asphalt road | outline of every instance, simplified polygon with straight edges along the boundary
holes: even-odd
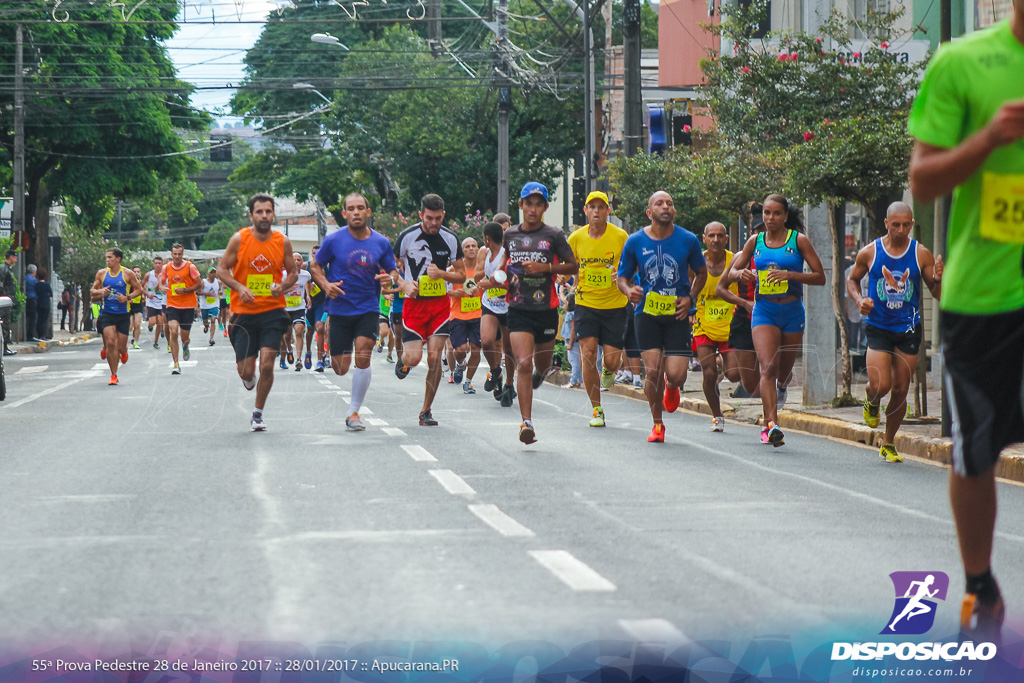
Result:
[[[646,444],[651,421],[645,403],[607,395],[608,428],[591,429],[585,394],[547,385],[538,392],[535,416],[539,442],[527,448],[518,442],[518,410],[501,408],[487,393],[464,395],[458,385],[442,385],[434,408],[438,428],[417,426],[424,368],[400,382],[378,354],[364,416],[366,433],[344,432],[349,377],[277,370],[265,417],[270,431],[253,435],[247,427],[254,397],[241,387],[226,338],[210,348],[197,342],[181,376],[172,376],[166,350],[133,350],[118,387],[109,387],[97,343],[9,359],[8,398],[0,406],[2,507],[0,511],[0,642],[99,642],[112,634],[172,632],[197,638],[304,642],[437,639],[465,639],[493,646],[525,639],[568,644],[599,639],[677,640],[806,632],[876,637],[893,608],[892,571],[944,571],[950,576],[950,594],[935,623],[946,634],[954,631],[963,581],[947,499],[947,470],[921,460],[888,466],[872,449],[794,432],[780,450],[760,444],[756,427],[729,423],[725,434],[711,434],[707,417],[680,413],[669,417],[666,445]],[[995,566],[1017,632],[1024,596],[1024,489],[1002,483]]]

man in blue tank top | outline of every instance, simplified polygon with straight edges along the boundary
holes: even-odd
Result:
[[[111,371],[111,375],[108,385],[118,385],[117,371],[119,362],[126,363],[128,359],[127,346],[131,320],[128,301],[141,295],[144,289],[137,276],[130,270],[121,267],[123,253],[118,247],[106,250],[106,261],[107,267],[97,272],[91,291],[91,302],[100,304],[100,313],[97,323],[97,329],[104,339],[100,357],[106,360]]]
[[[906,414],[906,399],[915,370],[921,339],[921,286],[922,280],[935,298],[939,298],[943,265],[940,255],[936,260],[928,249],[909,237],[914,225],[913,210],[904,202],[895,202],[889,206],[885,221],[887,235],[868,244],[859,252],[846,284],[848,293],[866,319],[867,353],[866,361],[868,378],[864,408],[864,421],[872,428],[879,426],[880,399],[891,392],[886,412],[885,439],[879,455],[888,462],[900,462],[904,460],[894,446],[895,436]],[[868,297],[862,297],[860,283],[865,275],[869,276]]]

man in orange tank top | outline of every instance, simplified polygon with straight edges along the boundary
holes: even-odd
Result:
[[[196,266],[183,258],[184,249],[183,245],[176,243],[171,248],[172,261],[165,266],[161,275],[161,286],[166,295],[166,316],[167,338],[171,348],[173,362],[172,375],[180,375],[179,356],[179,337],[180,337],[183,359],[187,361],[190,357],[189,345],[191,328],[194,321],[195,309],[198,304],[196,293],[202,286],[202,279]]]
[[[235,351],[238,373],[247,391],[256,388],[256,399],[250,425],[252,431],[267,431],[262,416],[266,400],[272,386],[274,365],[281,341],[290,324],[290,318],[285,312],[284,292],[293,287],[299,277],[290,239],[282,233],[271,230],[276,216],[273,198],[265,194],[256,194],[248,202],[252,226],[243,228],[232,236],[217,269],[217,274],[221,281],[232,290],[229,338]],[[256,376],[256,359],[258,355],[260,369],[258,382]]]

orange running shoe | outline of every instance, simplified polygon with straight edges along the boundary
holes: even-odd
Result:
[[[680,403],[680,391],[678,387],[670,388],[666,385],[663,401],[664,410],[670,413],[674,413],[677,410]]]
[[[119,381],[116,375],[111,375],[108,385],[118,385]]]
[[[665,439],[665,424],[655,424],[653,427],[651,432],[647,439],[648,443],[664,443]]]
[[[960,633],[962,639],[967,640],[995,642],[998,646],[1000,641],[1001,627],[1005,617],[1005,607],[1001,595],[997,597],[996,602],[986,603],[981,601],[976,594],[966,593],[962,603],[960,621]]]
[[[125,365],[128,361],[128,353],[126,352],[127,353],[120,354],[120,362]]]
[[[102,360],[106,360],[107,355],[106,352],[105,347],[101,347],[100,356]]]

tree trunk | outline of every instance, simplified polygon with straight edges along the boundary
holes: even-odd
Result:
[[[845,284],[845,271],[840,251],[840,238],[836,218],[836,203],[829,200],[826,204],[828,215],[832,246],[833,274],[831,292],[835,318],[838,325],[840,336],[840,347],[842,358],[842,371],[843,391],[839,402],[852,398],[852,371],[849,346],[848,329],[846,324],[843,291]]]
[[[34,247],[36,263],[40,268],[45,267],[48,273],[52,274],[50,259],[49,230],[49,214],[51,198],[44,182],[40,181],[35,197],[35,205],[34,224],[36,237]]]

